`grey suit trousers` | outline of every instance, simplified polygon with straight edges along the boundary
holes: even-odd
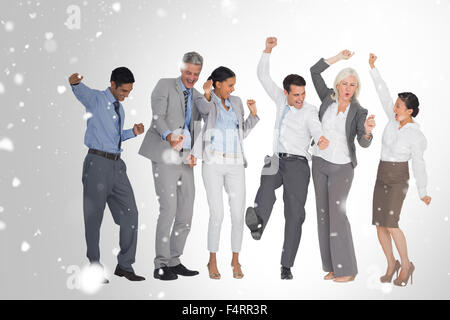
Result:
[[[119,266],[124,270],[129,271],[134,271],[131,265],[135,262],[138,228],[138,213],[132,188],[126,173],[126,166],[123,160],[112,160],[93,154],[88,153],[84,161],[82,178],[83,186],[83,202],[85,229],[85,234],[87,246],[87,257],[91,263],[99,263],[100,257],[99,243],[100,237],[100,229],[106,204],[108,205],[113,217],[115,223],[120,226],[120,251],[117,257]]]
[[[157,223],[155,244],[156,256],[154,260],[155,268],[159,268],[165,266],[171,267],[180,264],[180,257],[183,252],[186,240],[190,230],[193,213],[193,209],[195,190],[193,169],[187,164],[167,164],[163,162],[156,162],[152,161],[152,166],[155,189],[160,205],[160,212]]]
[[[324,272],[334,272],[335,276],[339,277],[344,276],[355,276],[358,272],[350,224],[346,214],[346,201],[351,187],[354,174],[352,163],[344,164],[334,164],[320,157],[313,156],[312,163],[312,173],[315,190],[319,241],[321,255],[323,268]]]
[[[255,210],[258,216],[262,221],[262,228],[265,229],[271,214],[276,199],[275,190],[283,185],[283,193],[285,224],[283,249],[281,259],[281,265],[285,267],[292,267],[297,253],[302,231],[302,225],[305,219],[305,206],[310,178],[310,168],[307,160],[291,158],[287,159],[278,159],[275,155],[271,157],[266,156],[260,184],[255,200]],[[264,174],[265,170],[276,165],[277,162],[279,166],[274,174]]]

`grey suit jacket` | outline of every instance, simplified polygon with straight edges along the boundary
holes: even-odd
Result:
[[[220,105],[218,101],[212,97],[209,103],[203,95],[196,98],[196,106],[204,119],[205,123],[202,129],[201,135],[197,137],[191,153],[197,158],[203,158],[203,160],[209,160],[211,155],[212,149],[211,141],[210,137],[211,129],[214,129],[217,120],[219,115]],[[251,113],[244,122],[244,108],[240,97],[234,96],[230,96],[229,100],[236,114],[238,121],[238,133],[240,145],[242,151],[244,162],[244,167],[247,167],[247,162],[244,151],[243,144],[243,139],[248,136],[251,130],[259,120],[259,116],[252,117]]]
[[[151,105],[153,116],[150,127],[148,130],[140,147],[139,154],[155,162],[162,162],[162,154],[167,150],[171,149],[170,143],[162,138],[162,134],[168,130],[173,131],[184,127],[185,119],[185,108],[184,97],[180,83],[180,77],[178,78],[170,78],[160,79],[151,94]],[[201,116],[195,105],[195,100],[201,95],[194,87],[193,92],[193,98],[192,113],[189,130],[191,134],[191,148],[201,129]]]
[[[373,137],[371,136],[369,140],[365,136],[365,132],[364,123],[365,123],[368,111],[362,107],[356,99],[352,99],[349,109],[346,121],[346,134],[348,147],[353,168],[357,166],[356,149],[354,141],[356,136],[361,147],[367,148],[371,143]],[[329,67],[329,66],[322,57],[316,64],[311,67],[310,71],[314,86],[322,102],[319,111],[319,119],[321,122],[325,112],[330,105],[335,102],[331,96],[334,92],[334,90],[327,87],[324,80],[320,74]]]

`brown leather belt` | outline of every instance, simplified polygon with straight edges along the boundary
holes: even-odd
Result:
[[[98,155],[106,158],[111,160],[115,160],[116,161],[120,159],[120,153],[118,154],[113,153],[109,153],[102,151],[94,149],[89,149],[88,152],[89,153]]]

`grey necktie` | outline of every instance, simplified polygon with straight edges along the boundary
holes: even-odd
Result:
[[[186,91],[183,91],[185,104],[185,115],[187,112],[187,107],[189,95],[189,91],[188,90],[184,90]]]
[[[120,105],[118,101],[117,100],[113,103],[114,105],[116,114],[118,115],[119,134],[119,140],[118,147],[120,153],[121,147],[121,139],[122,141],[121,134],[121,118],[119,108]]]

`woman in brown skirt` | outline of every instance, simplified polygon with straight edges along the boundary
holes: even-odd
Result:
[[[398,224],[401,210],[408,188],[409,172],[408,161],[412,159],[412,167],[420,199],[428,206],[432,198],[426,195],[427,177],[423,155],[427,142],[417,123],[413,119],[419,112],[419,102],[416,96],[409,92],[399,93],[394,105],[389,90],[374,65],[377,58],[374,54],[370,54],[369,63],[371,69],[370,73],[373,80],[382,105],[389,120],[383,133],[381,158],[378,170],[373,199],[373,223],[377,228],[378,238],[388,261],[388,266],[386,274],[380,278],[381,282],[391,282],[393,275],[397,272],[397,277],[393,283],[398,286],[405,286],[408,282],[415,269],[414,264],[408,260],[406,239]],[[401,263],[393,256],[392,239],[393,239],[401,259]]]

